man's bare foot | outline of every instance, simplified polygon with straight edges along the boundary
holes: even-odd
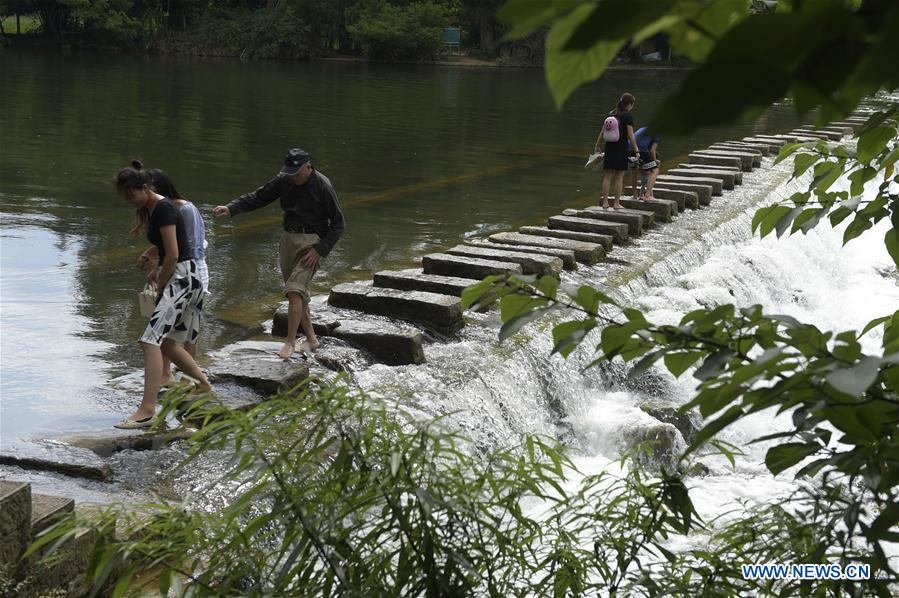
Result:
[[[295,350],[294,343],[292,342],[285,342],[278,354],[281,358],[285,360],[289,360],[292,356]]]
[[[299,344],[298,350],[302,353],[308,355],[313,353],[320,347],[320,343],[317,339],[313,341],[311,341],[308,339]]]

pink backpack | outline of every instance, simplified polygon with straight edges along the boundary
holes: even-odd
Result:
[[[602,131],[602,135],[605,142],[616,142],[620,140],[619,121],[615,116],[609,116],[604,120]]]

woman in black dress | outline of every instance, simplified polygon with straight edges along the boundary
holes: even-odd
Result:
[[[635,105],[635,97],[629,93],[624,93],[619,100],[615,109],[608,114],[617,120],[619,133],[617,141],[606,141],[601,131],[600,138],[604,144],[604,156],[603,165],[605,171],[602,184],[602,208],[609,209],[608,199],[610,184],[614,183],[614,209],[621,209],[620,199],[622,191],[624,173],[628,170],[628,140],[630,140],[633,147],[637,147],[634,132],[635,128],[633,117],[631,113]]]

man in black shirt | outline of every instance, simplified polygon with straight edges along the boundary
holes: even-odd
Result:
[[[278,355],[289,360],[295,349],[295,340],[298,328],[302,328],[307,338],[300,346],[301,352],[310,353],[320,346],[311,322],[309,307],[309,285],[321,258],[328,255],[343,233],[346,224],[336,193],[329,179],[313,167],[310,155],[302,149],[294,148],[289,151],[279,174],[254,191],[243,195],[226,204],[215,207],[213,213],[215,217],[232,216],[257,209],[279,199],[283,213],[283,232],[280,243],[280,265],[285,284],[285,292],[288,299],[288,324],[286,342]]]

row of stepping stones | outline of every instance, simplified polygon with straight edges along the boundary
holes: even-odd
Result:
[[[838,140],[860,128],[867,118],[858,115],[820,127],[802,126],[786,134],[749,136],[739,140],[714,143],[708,148],[690,153],[686,161],[658,176],[654,189],[655,203],[622,198],[623,209],[615,210],[594,206],[581,209],[568,209],[548,219],[545,226],[525,226],[514,232],[498,232],[483,238],[468,239],[444,251],[423,256],[420,268],[376,272],[371,281],[342,283],[332,288],[328,300],[329,307],[386,317],[375,324],[364,324],[364,320],[351,320],[342,337],[367,348],[378,343],[363,338],[360,344],[351,332],[358,328],[376,328],[380,335],[397,335],[406,339],[413,350],[389,355],[385,363],[421,363],[425,359],[416,330],[392,323],[385,319],[406,321],[437,335],[451,335],[464,325],[460,298],[462,290],[489,275],[504,274],[528,274],[559,276],[562,270],[573,270],[580,264],[593,264],[603,259],[616,245],[629,242],[657,224],[670,222],[682,211],[710,205],[713,198],[743,183],[743,174],[761,166],[763,157],[775,155],[785,143],[825,140]],[[282,309],[276,314],[273,335],[283,334],[287,313]],[[323,333],[341,335],[342,320],[339,326]],[[624,193],[634,194],[629,187]]]

